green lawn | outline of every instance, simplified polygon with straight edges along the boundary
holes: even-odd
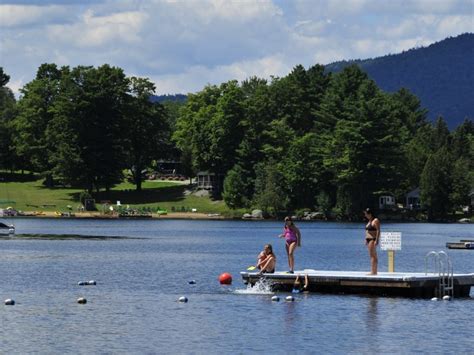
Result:
[[[141,193],[134,190],[135,186],[129,183],[123,183],[117,186],[107,194],[103,191],[94,195],[98,209],[101,210],[101,204],[107,201],[113,205],[120,201],[122,205],[129,205],[133,208],[140,207],[148,207],[155,211],[158,207],[170,211],[174,210],[178,211],[195,209],[199,212],[208,213],[220,213],[224,215],[230,215],[234,214],[225,205],[223,201],[218,200],[214,201],[208,197],[201,197],[190,194],[185,194],[188,186],[181,183],[160,181],[147,181],[143,184]],[[42,185],[42,180],[20,182],[0,182],[0,208],[12,207],[17,210],[26,211],[66,211],[69,204],[75,211],[79,205],[79,195],[82,190],[70,188],[47,188]]]

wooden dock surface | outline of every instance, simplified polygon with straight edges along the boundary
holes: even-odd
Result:
[[[370,275],[366,272],[354,271],[336,271],[305,269],[291,274],[284,272],[278,272],[260,275],[256,272],[240,272],[245,284],[253,285],[262,279],[270,283],[274,291],[291,291],[296,288],[301,291],[332,293],[342,293],[375,295],[430,298],[438,295],[439,277],[438,273],[427,273],[393,272],[395,273],[381,272],[376,275]],[[471,287],[474,283],[474,273],[469,274],[453,274],[454,297],[469,297]],[[304,287],[306,277],[308,281],[307,288]]]

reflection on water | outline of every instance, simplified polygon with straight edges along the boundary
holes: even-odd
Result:
[[[277,222],[147,220],[143,221],[102,221],[19,219],[15,221],[17,234],[55,234],[54,238],[0,238],[0,261],[1,275],[0,300],[11,298],[17,302],[15,306],[0,306],[0,350],[5,353],[93,353],[102,352],[119,353],[251,353],[255,352],[276,353],[298,352],[303,353],[403,353],[419,351],[430,353],[465,353],[471,351],[473,321],[472,312],[465,311],[472,305],[472,298],[450,302],[310,293],[280,293],[280,302],[271,302],[272,291],[265,280],[248,289],[242,282],[239,273],[252,263],[264,244],[272,242],[278,262],[277,270],[286,270],[286,254],[283,241],[276,238],[283,225]],[[297,269],[342,270],[367,270],[369,261],[363,241],[364,224],[299,223],[305,242],[295,255]],[[443,250],[452,235],[461,235],[467,239],[474,239],[474,231],[466,225],[398,224],[384,223],[385,230],[402,231],[403,249],[397,253],[397,271],[423,272],[425,254],[432,250]],[[474,272],[474,258],[471,250],[449,251],[456,273]],[[233,274],[233,286],[222,287],[217,278],[223,271]],[[379,269],[386,272],[388,263],[386,253],[379,250]],[[97,280],[97,286],[77,286],[80,280]],[[89,302],[80,306],[75,300],[84,296]],[[179,296],[187,296],[189,303],[176,303]],[[294,295],[295,302],[285,302],[286,295]],[[72,238],[55,237],[74,234]]]
[[[379,327],[380,325],[378,321],[378,302],[379,298],[377,297],[368,297],[367,300],[367,306],[366,327],[366,331],[369,333],[374,334]]]

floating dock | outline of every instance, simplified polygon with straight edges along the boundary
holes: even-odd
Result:
[[[240,272],[244,283],[252,286],[262,279],[269,283],[274,291],[291,291],[296,288],[300,291],[345,294],[359,294],[421,298],[430,298],[439,296],[440,282],[440,275],[436,273],[424,273],[380,272],[376,275],[370,275],[366,272],[348,271],[324,271],[309,269],[296,271],[292,274],[284,272],[266,273],[260,275],[255,272]],[[471,287],[474,283],[474,273],[469,274],[452,274],[453,297],[469,297]],[[305,277],[308,281],[305,288]],[[299,282],[295,283],[297,277]]]
[[[446,243],[446,247],[449,249],[470,249],[474,250],[474,240],[460,240],[460,242],[448,242]]]

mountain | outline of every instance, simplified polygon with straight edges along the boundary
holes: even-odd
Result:
[[[338,72],[348,65],[357,64],[373,79],[382,90],[393,93],[403,87],[407,88],[419,98],[423,107],[429,110],[428,117],[433,120],[440,116],[444,118],[451,130],[463,122],[465,118],[474,119],[474,33],[466,33],[455,37],[451,37],[426,47],[415,48],[401,53],[388,55],[371,59],[335,62],[326,66],[326,70],[332,72]]]
[[[153,95],[150,97],[150,101],[155,102],[163,103],[166,102],[177,102],[182,103],[186,101],[187,97],[186,95],[182,94],[175,94],[173,95],[167,94],[165,95]]]

